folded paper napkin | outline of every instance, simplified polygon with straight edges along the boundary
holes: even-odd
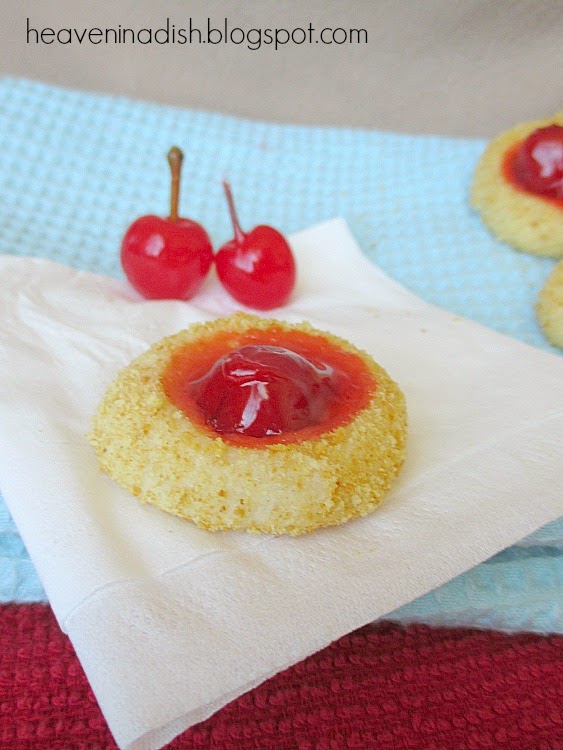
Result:
[[[408,458],[398,482],[380,509],[368,517],[300,538],[209,532],[137,502],[100,472],[86,437],[93,411],[116,372],[155,341],[192,323],[233,312],[237,307],[213,278],[191,303],[142,301],[124,282],[65,267],[48,260],[1,256],[0,473],[4,497],[40,576],[56,616],[71,639],[118,744],[124,748],[158,748],[235,697],[340,636],[424,594],[558,517],[562,499],[563,360],[429,305],[386,276],[364,257],[343,220],[332,220],[292,237],[300,274],[292,303],[272,314],[292,322],[305,319],[366,349],[400,384],[407,398],[410,421]]]

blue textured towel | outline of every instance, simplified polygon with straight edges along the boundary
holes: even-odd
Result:
[[[119,276],[118,249],[122,233],[135,216],[147,213],[167,214],[169,176],[165,156],[172,143],[185,150],[181,213],[205,224],[216,246],[231,236],[230,222],[221,186],[223,176],[231,181],[243,229],[268,222],[287,234],[335,216],[344,216],[366,255],[391,276],[428,301],[531,344],[549,350],[532,312],[536,296],[554,261],[515,252],[490,236],[466,199],[475,163],[485,144],[481,141],[341,129],[273,125],[65,90],[26,81],[6,79],[0,80],[0,253],[48,257],[69,265]],[[395,619],[442,624],[563,632],[561,607],[563,572],[563,521],[558,521],[394,614]],[[7,509],[0,498],[0,601],[38,601],[44,599],[43,590]]]

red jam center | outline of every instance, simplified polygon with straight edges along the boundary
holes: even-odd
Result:
[[[558,125],[551,125],[534,131],[524,140],[517,144],[507,152],[504,162],[504,174],[507,180],[517,188],[549,200],[559,206],[563,208],[563,127]]]
[[[321,423],[326,416],[328,404],[333,396],[339,378],[345,377],[326,364],[319,368],[300,355],[285,348],[266,345],[247,345],[225,355],[199,380],[190,383],[191,395],[205,416],[207,424],[218,433],[240,433],[260,438],[269,435],[277,435]]]
[[[375,389],[373,376],[360,356],[342,350],[322,337],[295,331],[272,329],[268,333],[255,330],[240,334],[219,334],[206,342],[187,345],[174,354],[163,375],[163,387],[170,401],[211,434],[237,444],[254,445],[295,442],[311,438],[351,421],[357,412],[366,406]]]

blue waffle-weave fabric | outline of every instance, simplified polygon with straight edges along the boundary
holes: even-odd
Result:
[[[555,261],[516,252],[491,237],[467,202],[474,166],[486,143],[482,141],[348,129],[271,124],[73,91],[24,80],[0,79],[0,253],[49,258],[79,268],[116,276],[121,275],[118,250],[122,234],[133,219],[145,213],[168,213],[169,175],[165,155],[172,144],[180,146],[185,154],[180,213],[205,224],[216,247],[232,235],[221,183],[223,177],[231,181],[243,229],[265,222],[288,234],[336,216],[345,217],[364,253],[383,270],[423,299],[535,346],[555,352],[542,336],[533,311],[536,296]],[[558,521],[391,615],[396,620],[545,632],[563,632],[561,601],[563,574],[563,521]],[[0,601],[42,601],[46,596],[4,502],[0,497]]]

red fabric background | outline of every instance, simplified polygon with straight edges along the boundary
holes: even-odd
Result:
[[[562,750],[563,637],[522,634],[512,635],[468,629],[441,629],[424,626],[403,627],[385,623],[361,629],[275,677],[229,705],[208,720],[185,732],[167,747],[171,750],[415,750]],[[60,631],[49,607],[36,604],[0,606],[0,748],[8,750],[116,750],[114,743],[68,638]]]

